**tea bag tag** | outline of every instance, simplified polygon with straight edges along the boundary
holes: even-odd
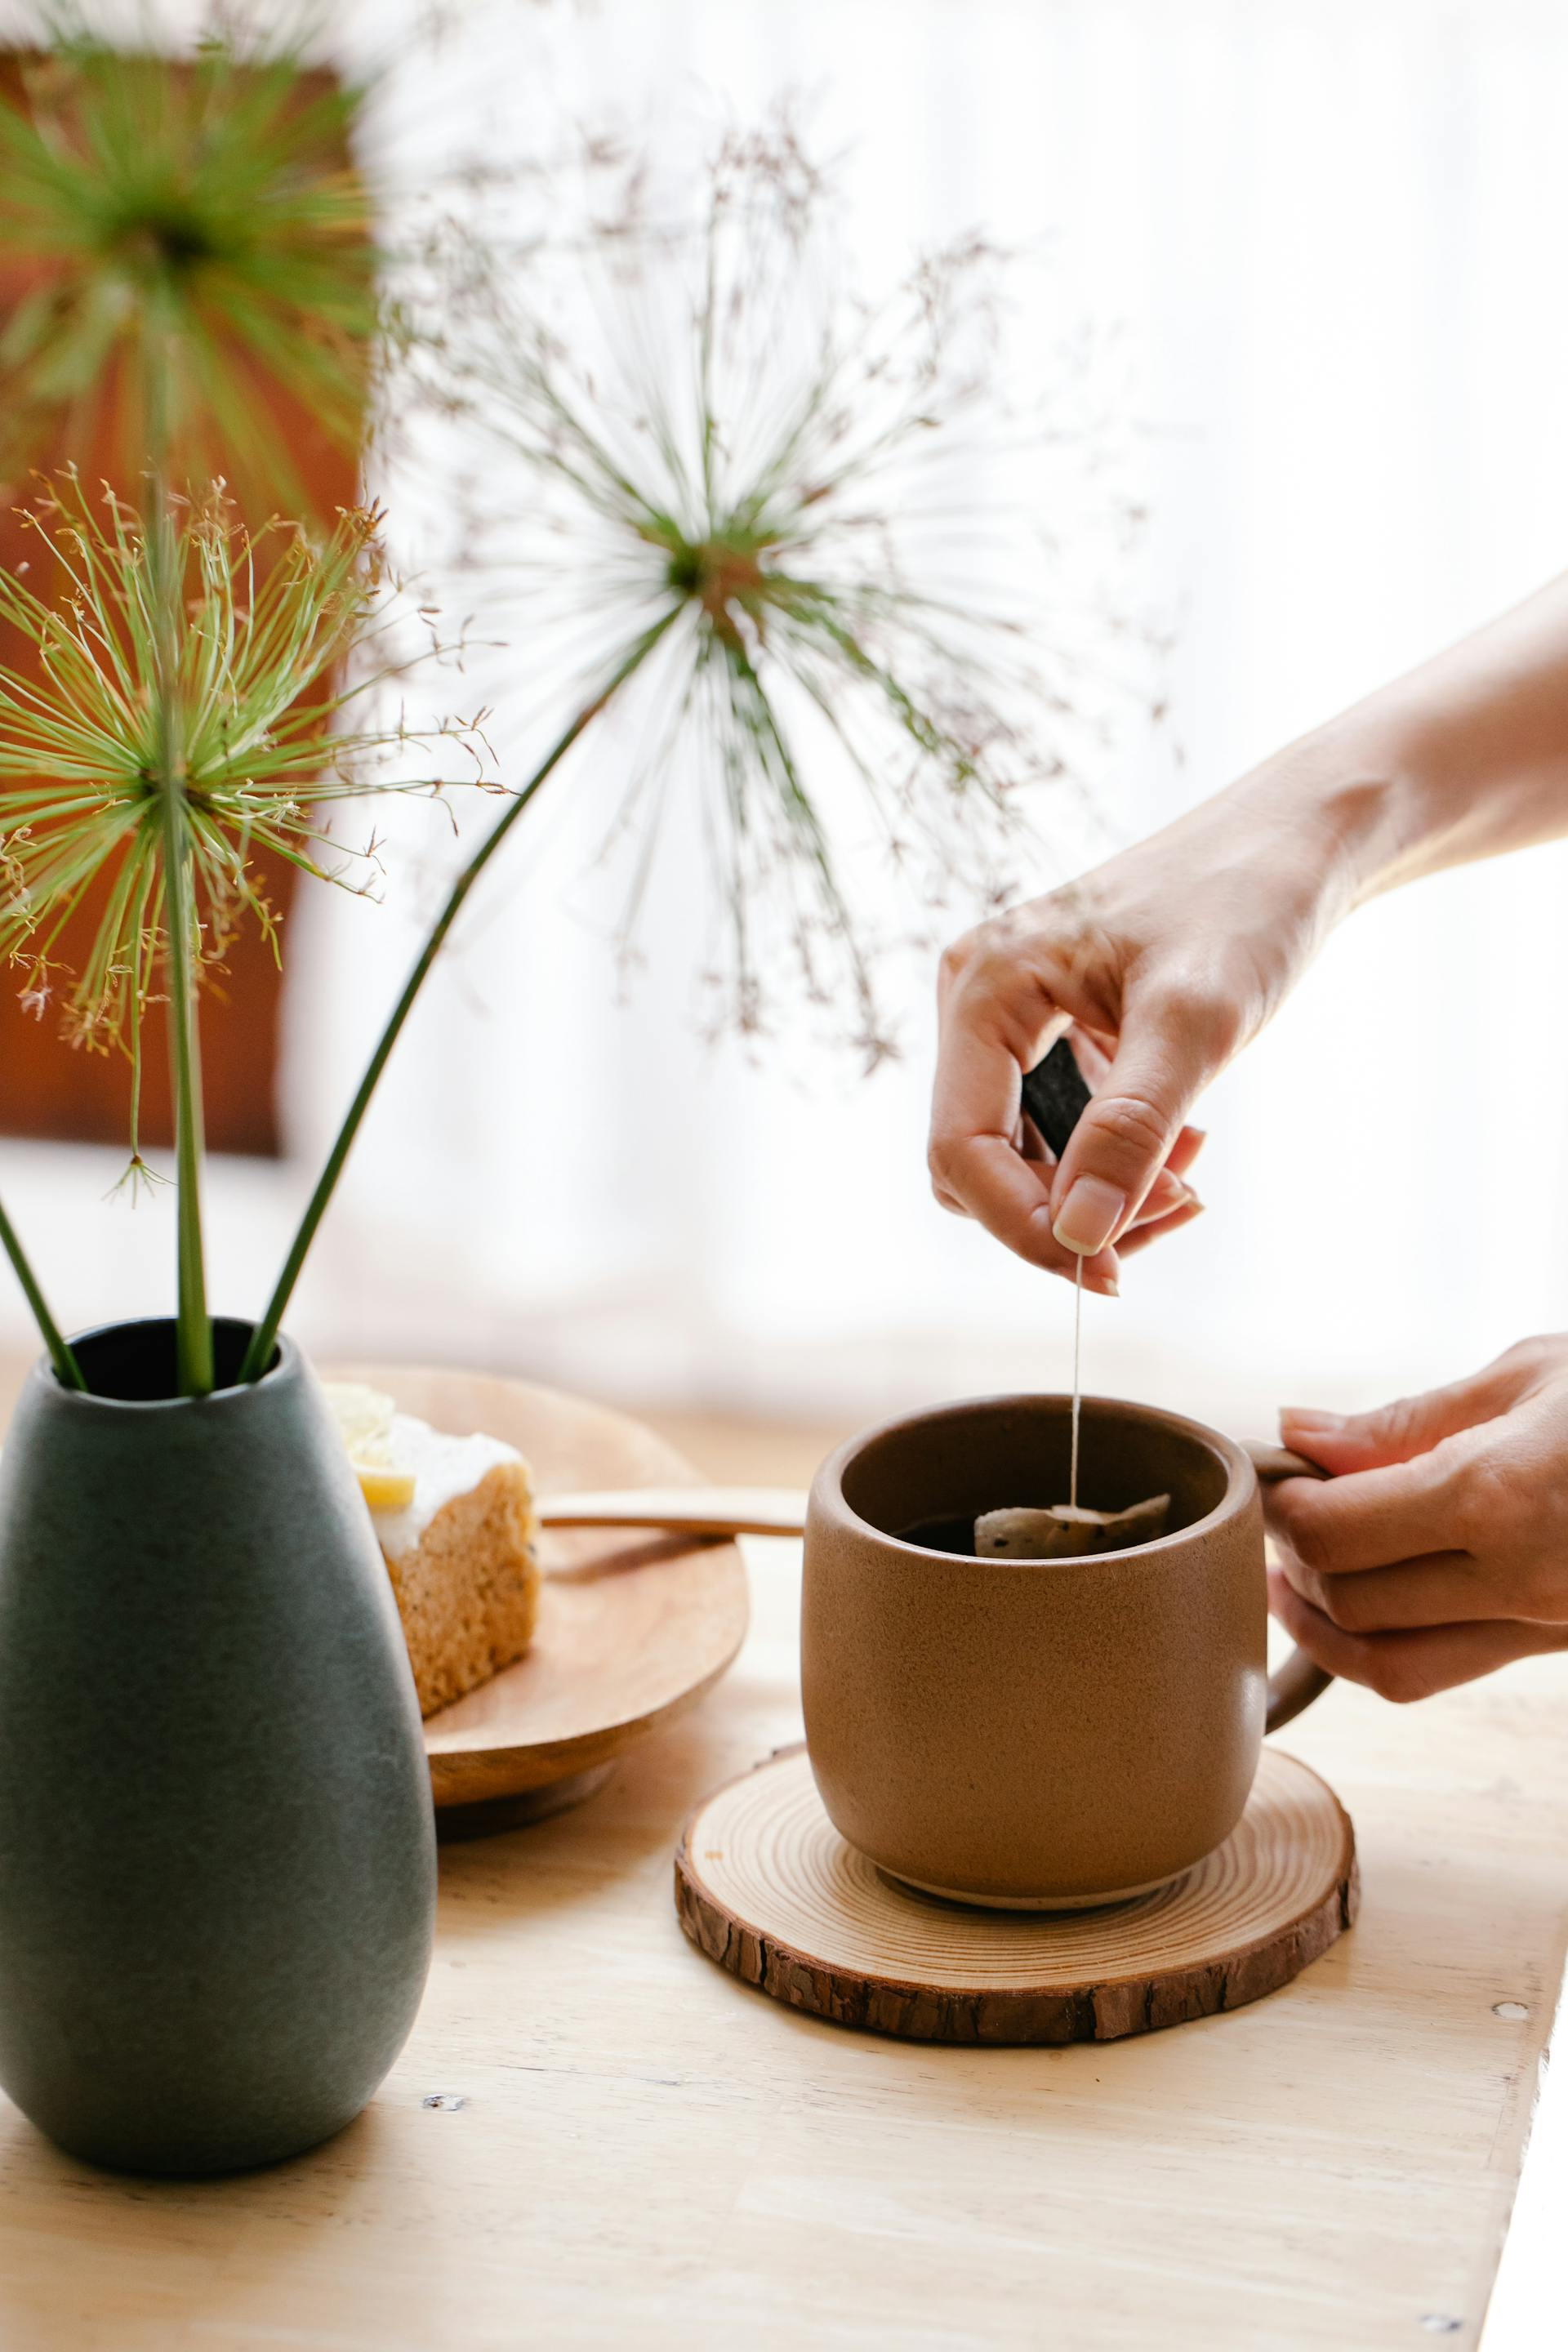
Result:
[[[1016,1507],[996,1509],[979,1516],[975,1520],[974,1545],[976,1558],[1008,1558],[1035,1560],[1076,1558],[1123,1550],[1154,1540],[1166,1532],[1171,1501],[1169,1494],[1144,1499],[1121,1511],[1109,1513],[1065,1505],[1046,1508]]]
[[[1021,1087],[1022,1106],[1053,1154],[1060,1160],[1079,1120],[1092,1097],[1066,1035],[1058,1039],[1038,1065],[1024,1075]]]

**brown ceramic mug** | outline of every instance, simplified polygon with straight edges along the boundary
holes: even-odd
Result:
[[[932,1894],[1008,1907],[1072,1907],[1112,1901],[1166,1881],[1213,1851],[1239,1819],[1256,1774],[1262,1737],[1309,1705],[1331,1678],[1298,1651],[1268,1682],[1261,1478],[1321,1473],[1276,1447],[1251,1448],[1173,1412],[1117,1400],[1084,1399],[1080,1424],[1080,1495],[1098,1509],[1119,1509],[1154,1493],[1172,1495],[1170,1532],[1136,1549],[1077,1559],[1033,1561],[959,1555],[978,1514],[1001,1506],[1050,1506],[1068,1494],[1070,1400],[1052,1395],[1017,1395],[955,1403],[893,1421],[849,1442],[821,1467],[811,1492],[805,1532],[802,1641],[803,1695],[809,1759],[827,1813],[845,1838],[884,1870]]]

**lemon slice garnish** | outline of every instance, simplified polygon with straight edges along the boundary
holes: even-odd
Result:
[[[399,1510],[406,1507],[415,1500],[416,1483],[415,1475],[379,1465],[355,1461],[353,1465],[368,1506],[373,1510]]]
[[[364,1384],[327,1382],[322,1385],[335,1424],[371,1510],[399,1510],[406,1507],[416,1499],[416,1475],[393,1465],[390,1438],[396,1407],[393,1398]]]

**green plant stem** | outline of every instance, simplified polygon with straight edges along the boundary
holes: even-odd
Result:
[[[177,1275],[176,1367],[181,1395],[205,1396],[216,1385],[212,1330],[206,1302],[201,1200],[203,1150],[202,1075],[194,952],[195,930],[190,836],[177,687],[177,639],[181,583],[176,574],[177,559],[163,476],[154,471],[150,487],[148,521],[157,645],[156,757],[163,817],[163,877],[168,915],[171,1069],[175,1123],[177,1196]]]
[[[71,1349],[59,1331],[10,1220],[0,1204],[0,1241],[16,1276],[60,1381],[67,1388],[85,1392],[87,1385]]]
[[[176,774],[166,782],[165,883],[169,912],[170,1017],[177,1177],[177,1275],[176,1355],[180,1393],[186,1396],[208,1394],[215,1385],[212,1330],[206,1304],[201,1200],[203,1128],[198,1018],[192,956],[193,909],[183,785]]]
[[[308,1204],[263,1317],[255,1328],[239,1372],[241,1381],[256,1381],[269,1365],[282,1320],[306,1257],[350,1153],[383,1071],[416,1000],[468,894],[515,824],[573,745],[647,657],[677,615],[673,610],[647,630],[599,693],[576,714],[456,879],[416,961],[374,1051]]]

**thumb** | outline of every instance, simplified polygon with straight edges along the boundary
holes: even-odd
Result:
[[[1497,1416],[1516,1402],[1522,1383],[1519,1369],[1506,1360],[1462,1381],[1358,1414],[1342,1415],[1293,1407],[1280,1409],[1280,1433],[1284,1444],[1334,1475],[1406,1463],[1432,1450],[1440,1442]]]
[[[1080,1255],[1093,1255],[1122,1232],[1141,1206],[1177,1138],[1194,1097],[1228,1056],[1211,1038],[1209,1024],[1184,1021],[1174,1006],[1163,1020],[1131,1005],[1112,1063],[1084,1111],[1063,1155],[1052,1190],[1052,1230],[1058,1244]]]

